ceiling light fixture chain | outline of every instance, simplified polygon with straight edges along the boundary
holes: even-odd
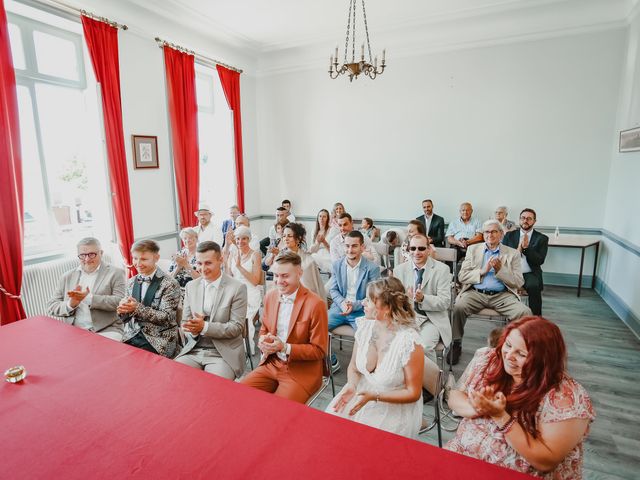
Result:
[[[365,0],[361,0],[363,13],[364,32],[369,58],[367,62],[365,59],[365,42],[362,43],[360,61],[356,61],[355,55],[356,33],[356,16],[357,0],[349,0],[347,28],[345,43],[344,60],[342,65],[339,65],[338,56],[338,47],[335,48],[335,56],[331,54],[329,72],[330,78],[334,79],[344,74],[348,75],[351,82],[362,73],[363,73],[371,79],[375,79],[379,75],[383,73],[386,67],[385,50],[382,53],[382,61],[380,67],[378,67],[378,58],[373,56],[370,44],[370,38],[368,30],[368,24],[366,15]],[[351,62],[348,63],[348,50],[350,38],[352,45],[352,55]]]

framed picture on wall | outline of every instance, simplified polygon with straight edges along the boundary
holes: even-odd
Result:
[[[159,168],[157,142],[157,136],[136,135],[132,135],[132,139],[134,155],[134,169]]]
[[[640,151],[640,126],[632,129],[626,130],[620,132],[619,148],[619,152],[627,152]]]

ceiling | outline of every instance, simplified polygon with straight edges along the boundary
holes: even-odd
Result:
[[[322,43],[326,45],[344,42],[347,18],[348,0],[128,0],[129,3],[186,26],[211,39],[258,53],[270,52]],[[450,27],[454,30],[462,25],[468,31],[494,30],[496,21],[505,24],[513,23],[526,34],[532,27],[518,26],[524,18],[535,19],[535,30],[584,27],[615,22],[624,22],[639,0],[378,0],[369,0],[365,4],[370,34],[396,38],[405,34],[413,38],[422,31],[443,31]],[[357,0],[358,17],[361,17],[361,0]]]

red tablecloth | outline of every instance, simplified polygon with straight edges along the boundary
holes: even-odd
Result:
[[[0,478],[16,479],[187,478],[247,479],[252,478],[281,479],[382,478],[489,479],[529,477],[421,443],[341,419],[205,373],[129,346],[118,343],[50,319],[38,317],[0,327],[0,370],[19,364],[25,365],[29,377],[20,384],[0,383]]]

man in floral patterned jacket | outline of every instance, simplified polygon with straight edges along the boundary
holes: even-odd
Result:
[[[129,279],[127,287],[127,296],[120,301],[117,312],[124,325],[123,342],[128,344],[172,359],[180,350],[180,338],[176,314],[181,294],[180,286],[175,280],[157,267],[157,263],[159,259],[159,246],[154,240],[143,240],[135,243],[132,248],[133,264],[138,271],[138,275]]]

